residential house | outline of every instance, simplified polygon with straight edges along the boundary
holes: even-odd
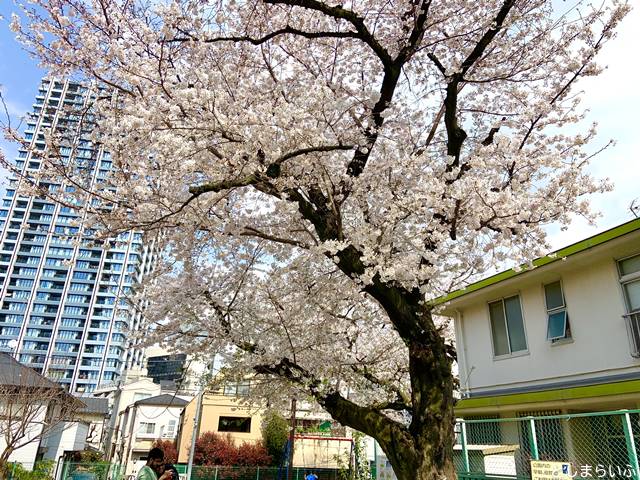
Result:
[[[94,397],[108,400],[111,415],[105,427],[105,431],[102,436],[103,440],[103,445],[102,450],[105,452],[108,459],[112,459],[116,448],[115,440],[120,434],[117,430],[117,422],[125,410],[136,401],[160,395],[161,393],[161,386],[145,376],[145,370],[135,370],[125,372],[121,381],[117,384],[111,384],[104,386],[99,386],[94,393]]]
[[[42,375],[16,361],[10,354],[0,353],[0,460],[22,463],[26,468],[32,468],[38,457],[39,448],[46,438],[51,438],[50,446],[53,446],[54,432],[68,427],[73,428],[77,422],[78,415],[86,406],[80,399],[69,394],[61,385],[49,380]],[[86,436],[79,435],[73,448],[84,449]]]
[[[115,450],[111,462],[126,465],[125,475],[134,475],[143,467],[147,459],[147,454],[152,447],[154,442],[159,439],[175,441],[178,433],[178,423],[184,408],[189,402],[173,394],[163,394],[155,396],[137,400],[118,415],[116,422],[115,436],[113,440]]]
[[[241,401],[249,394],[250,382],[246,381],[229,383],[223,387],[209,392],[203,395],[200,419],[197,425],[198,436],[206,432],[212,432],[230,436],[236,443],[249,442],[257,442],[261,440],[261,425],[264,408],[246,405]],[[178,463],[186,463],[188,460],[197,408],[198,398],[196,395],[186,406],[180,422],[180,432],[178,440]]]
[[[590,416],[571,419],[552,417],[556,415],[640,408],[640,219],[635,219],[536,260],[532,268],[512,269],[487,278],[437,300],[443,309],[441,313],[454,319],[459,368],[461,398],[456,407],[457,415],[468,420],[487,418],[520,418],[536,415],[553,416],[537,423],[541,453],[552,459],[580,458],[580,449],[589,451],[592,458],[604,450],[611,450],[609,457],[625,465],[627,458],[615,452],[625,452],[624,428],[618,416]],[[528,445],[527,422],[501,422],[490,424],[470,424],[478,444],[497,444]],[[636,436],[640,441],[640,421],[636,413],[631,417]]]
[[[85,405],[76,412],[73,420],[61,422],[43,437],[39,447],[38,458],[57,460],[68,452],[89,450],[97,452],[102,451],[104,429],[109,417],[109,408],[107,399],[101,398],[82,397],[81,401]]]
[[[244,442],[253,443],[262,441],[262,422],[266,406],[244,401],[250,392],[251,384],[248,379],[238,382],[226,382],[221,387],[208,391],[203,397],[199,422],[194,422],[197,409],[198,397],[194,398],[185,408],[180,424],[180,431],[178,439],[178,463],[188,462],[193,433],[194,423],[199,436],[207,431],[230,437],[238,445]],[[345,428],[334,423],[326,413],[320,412],[307,402],[298,402],[296,417],[296,432],[293,465],[297,467],[338,468],[339,458],[348,463],[348,459],[351,452],[351,438],[347,436]]]

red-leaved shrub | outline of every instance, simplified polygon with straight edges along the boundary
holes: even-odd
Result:
[[[153,443],[153,447],[157,447],[161,449],[164,453],[164,459],[165,463],[169,463],[173,464],[178,462],[178,454],[175,441],[158,439]]]
[[[205,432],[200,436],[196,442],[194,458],[195,465],[212,466],[233,466],[237,465],[254,466],[265,466],[270,464],[271,458],[268,454],[262,443],[253,444],[244,442],[239,446],[235,445],[230,435],[224,437],[213,432]]]

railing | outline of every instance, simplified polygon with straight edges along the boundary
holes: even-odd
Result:
[[[221,466],[194,466],[192,471],[191,480],[287,480],[286,470],[277,467]],[[136,474],[125,475],[125,470],[123,466],[115,464],[103,463],[84,463],[66,462],[60,466],[54,477],[55,480],[135,480]],[[349,477],[349,473],[335,469],[312,468],[293,468],[291,472],[291,480],[304,480],[307,474],[314,472],[320,480],[342,480]],[[186,476],[186,465],[175,465],[181,479],[175,480],[184,480]]]
[[[532,479],[532,470],[541,465],[535,462],[549,462],[545,468],[558,470],[556,477],[564,473],[577,478],[622,478],[640,480],[640,470],[637,453],[640,449],[640,410],[622,410],[607,412],[537,416],[524,416],[516,418],[480,419],[459,420],[456,425],[457,439],[454,449],[454,459],[459,478],[468,479]]]

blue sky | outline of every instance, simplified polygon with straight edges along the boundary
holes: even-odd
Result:
[[[556,248],[569,244],[633,218],[629,206],[634,199],[640,199],[640,137],[640,89],[636,83],[640,75],[640,63],[635,60],[635,54],[640,44],[640,8],[636,8],[624,20],[615,39],[604,48],[599,57],[599,62],[609,68],[599,77],[584,80],[578,85],[585,92],[583,104],[590,109],[588,123],[595,121],[599,124],[599,138],[593,145],[594,149],[614,138],[617,143],[592,161],[590,171],[599,178],[608,177],[614,183],[614,191],[605,194],[594,196],[592,202],[594,209],[603,213],[594,228],[578,218],[566,232],[554,227],[548,229],[552,246]],[[7,0],[0,0],[0,15],[5,19],[0,21],[0,84],[10,114],[14,123],[30,110],[40,80],[44,73],[15,40],[13,34],[8,27],[8,21],[15,7]],[[9,160],[17,154],[16,146],[1,138],[0,146]],[[5,172],[0,172],[4,184]]]

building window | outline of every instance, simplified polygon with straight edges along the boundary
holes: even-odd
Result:
[[[173,420],[169,420],[168,424],[166,426],[166,430],[165,435],[172,438],[175,437],[176,427],[176,420],[171,419]]]
[[[251,429],[251,417],[225,417],[223,416],[219,418],[218,432],[230,432],[249,433]]]
[[[527,346],[519,295],[513,296],[489,303],[489,311],[490,315],[494,354],[496,356],[506,355],[521,351],[527,350]]]
[[[248,396],[250,392],[250,382],[245,380],[246,381],[242,381],[231,383],[227,383],[224,385],[223,394],[226,396]]]
[[[640,255],[635,256],[618,261],[618,265],[620,277],[620,281],[622,285],[625,297],[625,298],[628,313],[632,313],[640,311]]]
[[[569,323],[565,300],[562,287],[561,282],[557,281],[544,286],[545,296],[545,301],[547,312],[547,339],[553,342],[562,339],[571,338]]]
[[[139,434],[153,435],[155,432],[155,423],[140,422]]]
[[[640,254],[624,259],[618,261],[618,269],[620,278],[620,282],[623,290],[627,313],[625,316],[627,331],[629,338],[631,353],[633,357],[640,358]]]

